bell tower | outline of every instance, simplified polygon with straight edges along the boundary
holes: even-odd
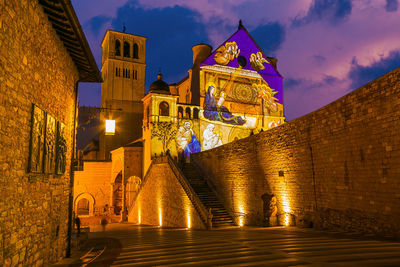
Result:
[[[144,96],[145,88],[145,73],[146,37],[111,30],[107,30],[102,42],[102,67],[101,69],[103,81],[101,89],[101,115],[100,117],[103,127],[106,120],[115,120],[115,134],[110,136],[105,134],[104,127],[100,135],[100,157],[107,160],[110,157],[109,152],[114,149],[140,138],[142,134],[143,104],[141,100]]]

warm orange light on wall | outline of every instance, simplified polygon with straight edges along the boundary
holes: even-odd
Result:
[[[189,228],[190,230],[191,226],[191,220],[190,211],[188,211],[187,218],[187,228]]]
[[[139,204],[138,213],[138,223],[141,224],[141,211],[140,206]]]
[[[162,226],[162,211],[160,207],[159,210],[159,226]]]
[[[240,205],[239,208],[239,225],[240,227],[244,226],[244,214],[245,214],[243,206],[244,205]]]
[[[105,135],[115,135],[115,120],[106,120],[105,123]]]

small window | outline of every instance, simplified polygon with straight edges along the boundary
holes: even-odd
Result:
[[[164,101],[160,103],[159,108],[159,115],[162,116],[169,116],[169,106],[167,102]]]
[[[185,117],[190,119],[191,117],[191,110],[188,106],[185,110]]]
[[[133,58],[138,59],[139,57],[138,56],[139,52],[138,49],[138,45],[135,43],[134,42],[133,49]]]
[[[135,70],[135,78],[133,79],[137,80],[137,70]]]
[[[121,48],[121,45],[119,40],[116,40],[115,43],[115,55],[117,56],[121,56],[121,50],[120,52]]]
[[[193,118],[195,119],[199,119],[199,109],[198,108],[194,108],[193,113]]]
[[[183,108],[184,107],[180,106],[178,108],[178,118],[183,118]]]
[[[125,69],[123,69],[123,77],[125,78],[126,77],[125,73]]]
[[[129,43],[125,41],[124,44],[124,57],[130,57],[130,45]]]

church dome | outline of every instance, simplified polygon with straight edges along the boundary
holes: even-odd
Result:
[[[155,81],[150,85],[149,92],[165,94],[171,94],[169,89],[169,85],[165,82],[162,80],[162,76],[161,71],[157,76],[157,80]]]

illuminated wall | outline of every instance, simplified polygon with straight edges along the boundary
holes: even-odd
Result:
[[[187,159],[189,154],[205,151],[251,135],[283,124],[285,119],[283,111],[282,92],[282,78],[276,69],[275,61],[265,56],[243,26],[212,53],[208,45],[198,45],[193,47],[193,62],[198,70],[199,80],[195,87],[192,80],[195,70],[191,69],[188,77],[176,84],[170,86],[171,95],[151,92],[143,98],[145,110],[144,122],[145,156],[145,170],[150,164],[151,159],[157,156],[166,154],[167,150],[173,156]],[[198,88],[200,97],[199,106],[193,105],[192,92],[189,87]],[[169,116],[159,114],[159,104],[163,101],[169,104]]]
[[[274,194],[277,198],[278,213],[282,224],[295,218],[296,223],[306,225],[313,221],[314,226],[393,235],[400,232],[400,201],[399,197],[400,149],[400,69],[397,69],[317,111],[268,131],[207,151],[193,155],[192,160],[203,169],[212,180],[227,209],[234,214],[236,222],[243,220],[245,225],[263,225],[263,194]]]
[[[165,227],[191,228],[204,229],[205,225],[201,219],[193,205],[171,168],[165,157],[154,160],[146,176],[141,189],[133,207],[129,211],[128,221],[139,224],[148,225],[153,225]]]

